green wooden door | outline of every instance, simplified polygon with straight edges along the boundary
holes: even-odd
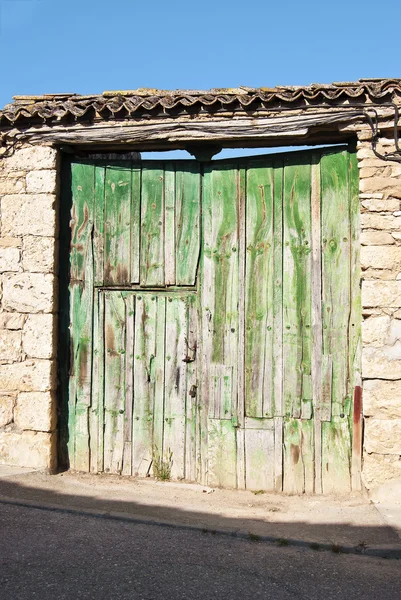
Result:
[[[71,348],[72,364],[69,388],[69,451],[72,468],[146,476],[166,468],[172,478],[191,480],[217,486],[284,491],[293,493],[343,491],[351,489],[351,468],[353,389],[359,382],[360,303],[358,237],[358,180],[355,154],[345,148],[206,163],[202,166],[193,161],[100,164],[77,162],[71,165],[73,197],[70,264]]]

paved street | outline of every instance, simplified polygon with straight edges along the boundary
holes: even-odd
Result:
[[[340,598],[394,600],[401,597],[401,561],[354,555],[345,555],[305,548],[287,547],[153,525],[136,524],[115,520],[0,504],[0,600],[57,599],[135,600],[228,599],[254,600],[258,598],[281,600],[294,599],[336,599]]]

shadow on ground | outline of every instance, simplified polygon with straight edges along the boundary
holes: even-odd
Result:
[[[281,546],[294,545],[310,548],[393,558],[401,558],[401,542],[395,530],[384,523],[373,505],[361,496],[339,498],[285,496],[272,494],[253,494],[249,492],[232,492],[224,490],[212,490],[195,485],[161,483],[108,476],[62,474],[51,476],[41,473],[31,473],[14,477],[8,477],[0,480],[0,504],[5,505],[17,505],[49,511],[85,515],[99,519],[119,520],[159,526],[198,530],[210,534],[223,534],[252,540],[273,542]]]

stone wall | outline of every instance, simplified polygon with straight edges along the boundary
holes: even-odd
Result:
[[[401,212],[400,208],[401,194],[401,163],[378,159],[372,151],[370,142],[360,140],[357,151],[360,179],[362,296],[363,317],[362,332],[362,364],[364,419],[363,481],[369,489],[389,479],[401,477]],[[380,139],[377,149],[380,153],[393,151],[395,141]]]
[[[1,289],[0,312],[0,463],[51,469],[55,468],[56,452],[56,322],[57,300],[57,152],[49,146],[20,148],[10,157],[0,159],[0,202],[1,218],[0,241],[0,275]]]

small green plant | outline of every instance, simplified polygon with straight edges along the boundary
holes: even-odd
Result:
[[[155,445],[153,452],[153,473],[155,478],[162,481],[169,481],[171,478],[171,472],[173,460],[172,459],[173,454],[169,447],[163,456],[161,456],[159,450]]]
[[[281,538],[279,540],[278,538],[277,544],[280,546],[285,547],[283,546],[287,546],[289,545],[289,541],[287,539]]]
[[[264,490],[256,490],[251,492],[255,495],[260,495],[265,493]]]
[[[248,531],[248,536],[249,540],[255,542],[259,542],[261,541],[261,537],[259,535],[249,532]]]

